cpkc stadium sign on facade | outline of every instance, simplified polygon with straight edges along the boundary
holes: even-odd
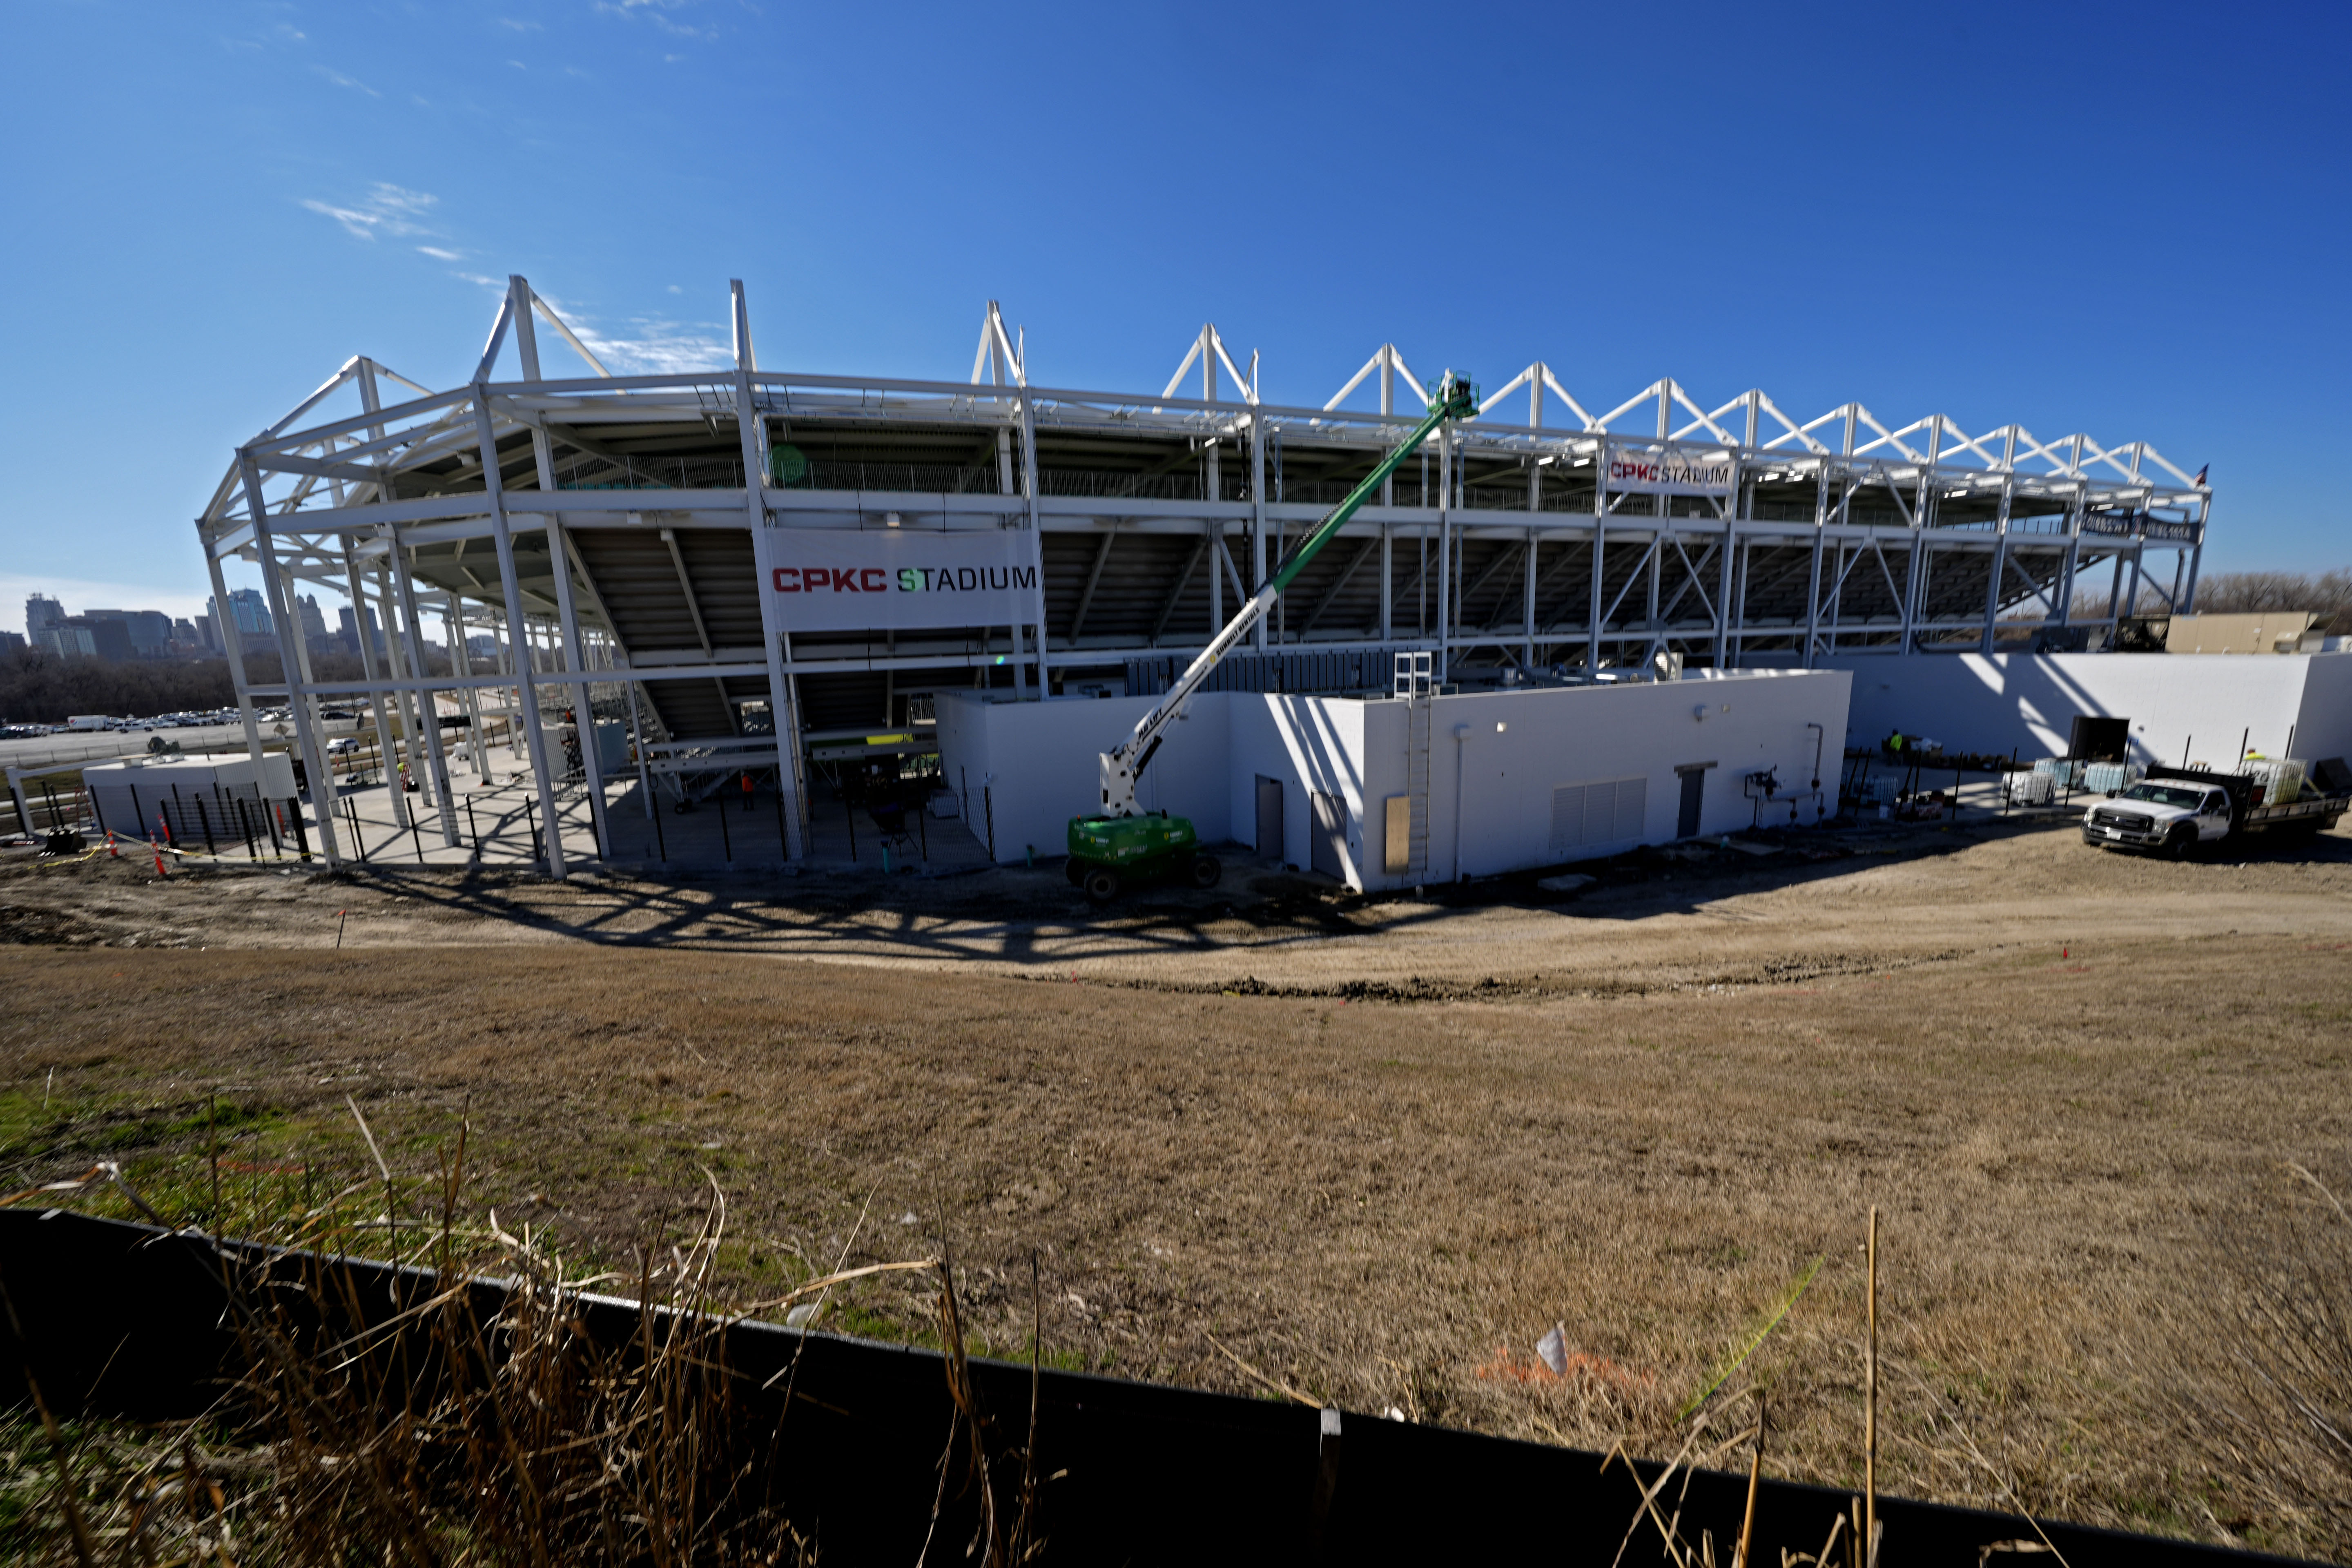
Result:
[[[1724,496],[1730,491],[1734,465],[1729,456],[1696,458],[1673,452],[1619,452],[1609,454],[1603,481],[1608,491],[1617,493]]]
[[[761,528],[753,532],[763,604],[771,627],[790,632],[950,628],[1034,622],[1039,575],[1038,534],[1028,530],[941,531],[911,529],[847,531]]]

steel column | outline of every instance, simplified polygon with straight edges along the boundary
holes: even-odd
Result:
[[[205,559],[214,591],[215,617],[228,663],[247,738],[249,759],[258,780],[263,750],[245,665],[242,627],[237,626],[212,540],[204,540]]]
[[[459,847],[460,839],[437,707],[432,689],[420,687],[415,696],[445,845],[448,848]],[[395,525],[390,531],[394,580],[400,592],[404,624],[408,634],[414,672],[420,680],[429,679],[421,616],[416,601],[409,562],[403,559],[399,531]]]
[[[515,643],[518,682],[518,707],[545,831],[544,841],[549,874],[561,880],[568,876],[543,732],[530,649],[519,640]],[[478,382],[474,388],[474,404],[479,455],[484,472],[508,626],[528,635],[499,471],[495,433],[488,412],[487,386]]]
[[[289,637],[298,643],[303,635],[299,619],[284,602],[285,591],[271,534],[257,468],[249,447],[239,450],[238,459],[265,590],[269,600],[280,650],[281,673],[286,679],[296,725],[298,745],[304,759],[310,805],[328,868],[334,870],[341,861],[332,820],[333,786],[324,766],[323,749],[318,744],[313,721],[297,661],[287,655]],[[261,783],[257,766],[257,789]]]
[[[783,653],[785,629],[770,622],[768,584],[760,584],[764,650],[770,694],[771,726],[778,754],[777,783],[785,826],[784,858],[794,864],[805,858],[806,851],[797,765],[800,741],[798,717]],[[748,300],[741,279],[730,279],[738,426],[746,477],[747,521],[755,533],[769,525],[764,492],[768,475],[766,431],[756,405],[751,378],[758,364],[748,317]]]

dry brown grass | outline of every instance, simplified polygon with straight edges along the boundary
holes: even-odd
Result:
[[[678,1237],[642,1237],[634,1274],[579,1278],[528,1227],[517,1237],[466,1204],[463,1127],[435,1176],[422,1182],[386,1170],[381,1193],[363,1180],[268,1228],[315,1251],[227,1251],[215,1265],[242,1373],[204,1417],[146,1426],[100,1419],[59,1423],[35,1386],[34,1410],[0,1415],[0,1539],[27,1565],[382,1563],[416,1568],[576,1563],[623,1568],[780,1568],[821,1560],[811,1500],[785,1500],[791,1468],[777,1458],[793,1394],[762,1398],[776,1379],[797,1375],[796,1356],[758,1385],[732,1363],[730,1328],[742,1311],[826,1298],[850,1277],[917,1272],[932,1281],[954,1415],[929,1523],[937,1542],[944,1510],[971,1524],[966,1556],[985,1568],[1012,1568],[1036,1554],[1035,1408],[1021,1433],[986,1413],[973,1390],[951,1271],[931,1258],[829,1275],[758,1304],[721,1300],[714,1267],[726,1232],[722,1194]],[[102,1162],[79,1184],[48,1183],[38,1201],[66,1203],[102,1189],[143,1205],[113,1162]],[[390,1281],[355,1277],[341,1259],[368,1251],[429,1263],[433,1271]],[[624,1287],[643,1310],[593,1328],[585,1289],[602,1282]]]
[[[2216,1373],[2179,1358],[2165,1323],[2212,1273],[2211,1222],[2294,1159],[2311,1165],[2345,1147],[2349,952],[2334,943],[2223,937],[1982,952],[1880,973],[1615,997],[1402,1005],[1198,994],[647,950],[0,952],[8,1175],[77,1170],[110,1136],[154,1162],[203,1146],[188,1121],[213,1090],[273,1115],[239,1126],[233,1169],[298,1160],[366,1168],[342,1096],[352,1092],[391,1152],[423,1149],[470,1102],[483,1200],[547,1227],[575,1253],[614,1256],[719,1174],[745,1243],[718,1262],[746,1290],[839,1245],[872,1191],[864,1258],[919,1256],[945,1236],[967,1265],[966,1329],[1000,1352],[1028,1343],[1028,1248],[1043,1252],[1046,1348],[1056,1363],[1255,1392],[1212,1339],[1313,1396],[1496,1432],[1671,1455],[1673,1415],[1817,1256],[1829,1259],[1807,1295],[1727,1389],[1770,1388],[1776,1470],[1848,1486],[1860,1483],[1862,1218],[1884,1210],[1882,1488],[2092,1521],[2344,1550],[2320,1515],[2290,1515],[2193,1444],[2173,1392]],[[936,1318],[922,1289],[884,1279],[851,1289],[838,1326],[919,1336]],[[1532,1347],[1558,1321],[1572,1352],[1565,1375],[1540,1366]]]

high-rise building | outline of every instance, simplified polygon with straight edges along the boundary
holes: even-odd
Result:
[[[98,650],[92,633],[85,626],[77,626],[68,620],[45,626],[30,639],[33,644],[62,659],[97,658]]]
[[[296,597],[297,615],[305,638],[324,638],[328,634],[324,620],[315,596],[306,595]]]
[[[26,604],[26,629],[29,640],[37,646],[42,633],[63,624],[67,618],[64,607],[58,600],[36,593],[27,596]]]
[[[129,661],[138,657],[138,649],[133,640],[129,622],[122,612],[92,612],[68,617],[67,626],[86,630],[89,637],[92,654],[99,658],[113,661]]]
[[[146,658],[160,656],[167,652],[171,636],[171,618],[162,612],[151,610],[93,609],[83,612],[88,618],[117,620],[124,625],[133,657]]]
[[[27,638],[24,634],[0,629],[0,654],[25,651],[28,647]]]
[[[229,592],[229,616],[223,617],[216,604],[208,598],[207,609],[214,616],[216,627],[231,622],[240,632],[265,637],[272,635],[274,629],[264,595],[258,590],[241,588]]]
[[[356,655],[362,651],[357,620],[352,605],[345,605],[339,609],[341,637],[345,652]],[[371,607],[366,610],[366,622],[374,650],[381,657],[384,652],[384,641],[375,611]]]
[[[223,651],[223,645],[216,628],[216,622],[213,614],[205,613],[194,617],[197,636],[205,649],[215,652]],[[210,603],[208,599],[208,613],[210,608]]]

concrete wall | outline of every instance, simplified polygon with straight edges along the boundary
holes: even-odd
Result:
[[[2352,655],[2339,653],[2303,658],[2307,668],[2302,706],[2298,717],[2293,755],[2311,759],[2341,758],[2352,760]]]
[[[1839,750],[1852,680],[1842,671],[1751,671],[1685,681],[1459,695],[1433,702],[1428,877],[1431,881],[1488,875],[1620,853],[1638,844],[1672,841],[1678,826],[1681,765],[1706,763],[1699,832],[1711,835],[1747,829],[1755,819],[1756,805],[1742,795],[1745,774],[1776,767],[1783,792],[1765,819],[1786,823],[1791,797],[1802,792],[1799,820],[1811,822],[1820,815],[1811,794],[1818,737],[1806,724],[1821,724],[1822,811],[1834,813]],[[1635,778],[1644,781],[1640,835],[1556,850],[1552,839],[1553,792],[1561,786]],[[1381,871],[1378,801],[1405,790],[1404,706],[1386,702],[1367,769],[1374,802],[1367,886],[1397,888],[1413,880]]]
[[[1349,846],[1342,857],[1343,877],[1356,887],[1363,885],[1354,870],[1362,864],[1367,725],[1370,712],[1397,706],[1342,699],[1302,698],[1265,694],[1224,693],[1229,713],[1228,820],[1234,839],[1252,846],[1261,857],[1304,868],[1313,866],[1313,794],[1337,795],[1343,803],[1349,827]],[[1281,845],[1256,845],[1256,779],[1263,774],[1283,784],[1284,823]]]
[[[150,837],[155,834],[157,810],[169,803],[174,831],[180,830],[180,814],[184,810],[192,826],[185,831],[196,833],[195,800],[206,801],[206,814],[217,836],[234,837],[234,808],[226,805],[228,796],[253,800],[258,795],[278,803],[297,795],[291,754],[284,751],[264,753],[257,790],[255,764],[248,756],[236,754],[126,760],[92,765],[82,772],[99,820],[105,829],[125,836]]]
[[[1098,808],[1098,756],[1124,741],[1155,700],[1145,698],[1066,699],[1040,702],[988,701],[982,694],[941,691],[937,696],[938,733],[946,784],[969,802],[971,831],[985,844],[992,809],[995,858],[1001,863],[1020,863],[1029,845],[1042,857],[1065,854],[1068,819]],[[1144,809],[1191,816],[1203,842],[1228,839],[1228,695],[1204,692],[1177,723],[1138,784],[1138,799]]]
[[[1938,740],[1950,749],[2032,757],[2064,753],[2073,718],[2079,714],[2129,718],[2135,760],[2178,765],[2185,756],[2227,767],[2235,763],[2242,742],[2254,751],[2284,756],[2292,733],[2294,756],[2352,755],[2352,656],[2275,656],[2069,654],[1971,656],[1846,657],[1826,662],[1853,674],[1849,743],[1873,744],[1895,729]]]
[[[1713,835],[1749,827],[1756,813],[1741,786],[1746,773],[1777,767],[1784,792],[1770,817],[1786,822],[1792,796],[1801,796],[1801,821],[1818,815],[1810,790],[1817,752],[1832,810],[1851,678],[1842,671],[1754,671],[1677,682],[1458,695],[1433,700],[1427,881],[1488,875],[1604,855],[1675,837],[1681,796],[1677,765],[1707,763],[1699,831]],[[1382,870],[1385,799],[1407,793],[1407,706],[1398,702],[1241,693],[1202,693],[1146,771],[1138,794],[1143,805],[1192,817],[1204,842],[1237,841],[1265,858],[1305,868],[1314,866],[1314,795],[1338,796],[1346,817],[1339,875],[1359,889],[1402,887],[1417,879]],[[1121,740],[1149,708],[1149,698],[1009,703],[944,691],[939,695],[939,733],[948,784],[970,798],[972,832],[985,841],[992,810],[996,860],[1017,863],[1033,844],[1041,857],[1064,853],[1068,818],[1096,808],[1098,753]],[[1623,836],[1559,849],[1552,841],[1554,791],[1562,785],[1643,779],[1641,821]],[[1263,775],[1283,784],[1282,843],[1256,846],[1256,780]]]

